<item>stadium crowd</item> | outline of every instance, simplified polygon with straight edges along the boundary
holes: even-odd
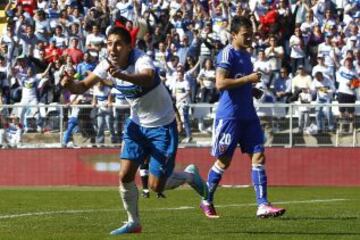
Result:
[[[319,103],[330,103],[335,100],[341,103],[354,103],[359,98],[360,46],[359,24],[360,20],[360,0],[168,0],[10,0],[5,8],[7,22],[4,32],[0,33],[0,104],[48,104],[52,103],[71,104],[88,103],[99,109],[95,116],[97,120],[96,128],[91,124],[86,127],[90,129],[92,142],[103,143],[105,124],[110,131],[112,143],[119,142],[120,123],[127,110],[122,108],[112,112],[112,106],[125,106],[124,97],[115,89],[110,89],[105,83],[97,85],[89,92],[81,96],[73,96],[59,85],[60,78],[65,74],[74,75],[80,82],[106,55],[106,33],[110,26],[117,25],[128,29],[132,37],[132,44],[141,49],[152,58],[157,67],[161,78],[169,90],[183,119],[186,138],[185,141],[191,141],[191,128],[189,114],[189,103],[216,103],[219,94],[215,86],[215,56],[231,39],[229,28],[232,17],[236,15],[246,16],[252,21],[254,35],[253,46],[248,49],[254,64],[254,70],[262,73],[261,83],[255,86],[266,93],[257,101],[264,103],[282,102]],[[316,125],[319,130],[335,130],[335,121],[330,107],[316,107]],[[18,117],[25,133],[29,130],[26,115],[36,112],[35,108],[22,107],[11,114],[3,109],[1,125],[6,126],[6,116]],[[70,129],[64,140],[65,145],[69,142],[72,130],[76,129],[77,119],[82,110],[69,108],[73,110],[69,115]],[[308,108],[304,106],[300,111],[299,126],[300,132],[309,125]],[[354,107],[340,107],[341,118],[354,120]],[[34,114],[36,118],[37,131],[42,132],[46,126],[40,114]],[[200,120],[199,129],[205,131]]]

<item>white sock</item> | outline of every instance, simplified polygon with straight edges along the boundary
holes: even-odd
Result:
[[[184,184],[185,183],[189,183],[191,182],[193,178],[192,174],[185,172],[173,172],[173,174],[167,179],[165,187],[166,190],[170,189],[174,189]]]
[[[143,176],[148,176],[149,175],[149,171],[146,169],[140,169],[140,174],[141,178]]]
[[[128,222],[131,222],[140,223],[139,215],[138,210],[138,190],[136,185],[134,181],[132,181],[132,182],[120,184],[119,189],[124,208],[127,213],[128,217]]]

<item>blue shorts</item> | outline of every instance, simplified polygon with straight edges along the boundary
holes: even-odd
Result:
[[[260,123],[259,119],[250,120],[228,119],[215,119],[214,126],[213,140],[212,147],[212,155],[218,158],[223,157],[232,157],[235,150],[238,144],[239,144],[242,152],[250,154],[256,153],[264,151],[264,134],[262,129]]]
[[[141,127],[129,119],[125,123],[123,138],[123,145],[120,157],[122,159],[127,159],[141,164],[146,158],[149,158],[149,170],[151,174],[159,178],[163,176],[169,177],[172,173],[175,165],[175,160],[178,143],[178,134],[175,121],[165,126],[150,128]]]

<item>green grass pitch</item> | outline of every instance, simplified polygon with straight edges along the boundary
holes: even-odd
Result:
[[[143,228],[143,234],[133,234],[113,237],[108,235],[110,231],[118,227],[126,220],[117,190],[117,188],[65,187],[61,188],[0,188],[0,239],[27,240],[58,239],[75,240],[90,239],[143,239],[152,240],[167,239],[171,240],[200,239],[218,240],[242,239],[261,240],[282,239],[314,239],[318,240],[341,239],[360,239],[360,187],[273,187],[269,188],[269,198],[275,204],[287,208],[287,213],[278,219],[259,219],[255,217],[254,193],[252,188],[219,188],[216,197],[217,210],[221,217],[217,219],[207,219],[199,210],[199,197],[189,188],[183,188],[166,192],[167,199],[157,199],[153,193],[150,199],[140,199],[140,210]]]

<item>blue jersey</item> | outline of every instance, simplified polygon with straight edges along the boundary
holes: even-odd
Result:
[[[249,83],[238,87],[221,91],[220,94],[219,104],[217,109],[216,118],[229,119],[258,119],[253,103],[252,89],[252,85],[253,84]],[[237,78],[251,74],[253,71],[253,66],[251,61],[250,54],[244,51],[235,50],[230,43],[222,50],[220,52],[217,57],[216,66],[218,68],[223,68],[229,72],[229,78]]]

